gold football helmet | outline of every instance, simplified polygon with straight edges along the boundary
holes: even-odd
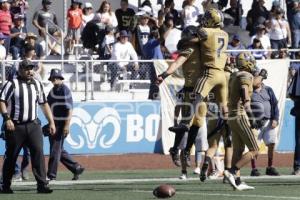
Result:
[[[213,8],[209,8],[204,14],[203,19],[203,26],[207,28],[211,28],[222,27],[223,25],[224,17],[222,12],[217,9]]]
[[[243,52],[239,54],[238,55],[236,58],[236,64],[237,68],[241,71],[245,71],[252,72],[255,70],[256,66],[256,61],[253,55],[249,52]]]

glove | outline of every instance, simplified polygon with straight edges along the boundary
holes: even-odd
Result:
[[[157,85],[161,84],[165,78],[166,78],[171,74],[166,73],[168,72],[163,72],[163,73],[157,76],[156,81],[155,81]]]
[[[251,128],[254,129],[259,129],[259,125],[256,120],[254,115],[253,114],[251,109],[249,110],[246,111],[246,112],[248,116]]]
[[[259,125],[255,119],[249,119],[250,123],[251,129],[259,129]]]
[[[260,74],[259,72],[259,76],[261,76],[264,80],[267,79],[268,75],[268,73],[266,69],[261,69]]]
[[[170,74],[169,75],[166,71],[161,74],[157,76],[160,77],[163,79],[167,78]]]

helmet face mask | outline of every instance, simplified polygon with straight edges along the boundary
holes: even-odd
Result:
[[[221,11],[218,10],[214,8],[211,8],[205,12],[203,19],[203,26],[207,28],[211,28],[222,27],[223,25],[224,17]]]
[[[240,72],[241,71],[246,71],[251,73],[255,71],[256,67],[256,61],[254,57],[251,53],[247,52],[242,52],[244,53],[240,53],[236,58],[236,65]]]

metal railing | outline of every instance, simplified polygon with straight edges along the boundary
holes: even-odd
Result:
[[[48,46],[49,42],[50,42],[49,37],[57,43],[60,44],[61,48],[61,66],[62,72],[64,69],[64,61],[63,63],[64,57],[64,33],[62,29],[63,28],[61,28],[53,22],[48,19],[46,22],[46,34],[45,38],[46,42],[45,48],[46,54],[47,55],[49,54],[49,50]],[[48,31],[49,29],[49,24],[50,24],[59,30],[60,34],[60,41],[49,33]]]
[[[84,58],[82,53],[79,55],[78,49],[75,48],[75,53],[76,59],[71,59],[63,60],[63,56],[61,60],[32,60],[33,62],[48,63],[61,63],[61,66],[65,65],[67,68],[67,65],[71,65],[73,71],[68,75],[72,74],[72,80],[69,76],[69,82],[72,86],[71,91],[80,91],[84,92],[84,101],[89,99],[94,100],[96,91],[108,92],[111,91],[110,79],[112,74],[111,67],[114,63],[125,62],[138,62],[140,66],[146,66],[153,63],[159,60],[94,60],[92,56],[88,54]],[[128,85],[143,84],[150,84],[149,77],[139,77],[136,79],[117,79],[120,88],[119,92],[126,90],[129,91],[131,88],[128,89]],[[2,86],[6,79],[6,77],[9,72],[10,68],[16,64],[14,63],[22,62],[19,60],[4,60],[0,61]],[[299,49],[287,49],[287,51],[294,52],[299,51]],[[107,83],[108,87],[101,87],[102,82]],[[300,62],[300,60],[291,60],[290,58],[289,62]],[[162,60],[169,63],[175,60]],[[237,50],[240,51],[244,51],[253,52],[253,50],[245,50]],[[48,84],[47,78],[44,78],[44,83]],[[264,50],[267,51],[279,51],[277,50]],[[228,50],[228,53],[236,51]],[[95,77],[99,78],[95,81],[94,79]],[[50,73],[51,67],[48,69]],[[131,90],[135,90],[134,86]],[[102,81],[100,77],[104,78]],[[255,51],[262,51],[260,50],[254,50]],[[75,84],[75,88],[73,87]]]
[[[84,60],[80,59],[56,60],[32,60],[32,62],[40,63],[45,64],[49,64],[45,67],[49,71],[41,81],[45,86],[49,85],[48,77],[50,72],[51,68],[53,68],[50,64],[64,63],[67,73],[64,73],[65,81],[70,87],[73,92],[84,92],[84,101],[95,100],[95,92],[99,91],[104,92],[115,92],[119,93],[126,92],[132,93],[132,97],[134,92],[140,93],[141,91],[146,92],[149,88],[150,80],[148,76],[144,77],[140,76],[134,79],[129,74],[126,79],[124,76],[120,80],[121,73],[111,70],[111,66],[117,63],[124,62],[130,62],[128,63],[138,62],[140,67],[146,68],[146,70],[152,66],[153,62],[157,61],[159,60],[94,60],[91,55],[87,55]],[[5,83],[6,79],[10,74],[17,63],[21,62],[23,60],[4,60],[0,61],[1,73],[1,87]],[[112,89],[111,84],[112,73],[116,72],[115,79],[117,86],[116,88]],[[171,62],[174,60],[162,60],[165,61]],[[106,84],[104,88],[101,84]],[[75,88],[73,87],[75,84]]]

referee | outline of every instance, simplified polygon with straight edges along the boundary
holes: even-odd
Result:
[[[8,81],[6,83],[2,89],[0,95],[0,110],[2,114],[7,146],[3,167],[3,184],[1,189],[1,193],[13,193],[11,187],[11,183],[17,158],[22,147],[25,145],[30,149],[32,170],[37,182],[37,193],[51,193],[52,191],[47,185],[45,167],[45,161],[43,151],[43,137],[40,123],[37,117],[37,104],[39,104],[50,125],[50,133],[54,134],[56,130],[53,118],[48,104],[47,103],[42,84],[33,78],[34,73],[33,69],[35,64],[28,60],[24,60],[20,63],[19,68],[18,77]]]

